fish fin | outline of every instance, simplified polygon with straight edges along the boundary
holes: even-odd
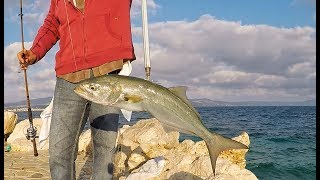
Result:
[[[126,101],[132,103],[137,103],[142,101],[143,100],[140,96],[132,95],[124,95],[123,97],[125,102]]]
[[[222,151],[234,149],[248,149],[248,146],[236,141],[229,138],[226,138],[218,134],[214,133],[213,133],[210,139],[205,139],[206,144],[208,149],[211,162],[212,168],[214,175],[216,175],[215,171],[216,167],[216,162],[219,155]]]
[[[199,118],[201,118],[200,114],[197,111],[193,106],[191,102],[188,99],[186,93],[187,87],[185,86],[179,86],[175,87],[172,87],[168,88],[170,91],[176,95],[181,99],[187,104],[195,111]]]
[[[124,110],[126,109],[121,109],[121,111],[126,120],[129,121],[131,120],[132,111]]]
[[[178,86],[176,87],[172,87],[168,88],[169,90],[180,98],[184,100],[185,101],[190,104],[190,103],[186,95],[186,93],[187,87],[185,86]]]

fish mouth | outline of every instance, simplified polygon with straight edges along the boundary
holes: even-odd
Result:
[[[74,88],[74,92],[79,95],[83,97],[85,93],[84,89],[80,86],[78,86]]]

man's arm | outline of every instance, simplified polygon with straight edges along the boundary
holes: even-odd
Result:
[[[58,29],[59,27],[59,22],[56,16],[55,15],[56,4],[56,0],[51,0],[51,4],[47,15],[42,26],[40,27],[36,36],[33,42],[33,44],[30,50],[36,55],[36,59],[34,63],[38,61],[43,58],[48,51],[54,46],[59,39],[60,38]]]

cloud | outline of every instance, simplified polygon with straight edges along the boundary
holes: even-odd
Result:
[[[4,52],[4,86],[5,84],[4,93],[4,102],[14,102],[24,100],[26,99],[25,85],[24,78],[24,74],[19,65],[17,57],[17,53],[22,49],[21,43],[15,42],[5,47]],[[27,72],[28,88],[31,99],[43,97],[48,97],[53,95],[54,85],[55,85],[54,58],[54,54],[56,51],[56,47],[53,47],[42,60],[35,65],[28,66]],[[32,42],[25,42],[25,48],[28,49],[32,46]]]
[[[245,25],[240,22],[220,20],[210,15],[204,15],[193,21],[170,21],[153,23],[149,24],[150,55],[151,61],[151,79],[156,82],[167,87],[183,85],[188,86],[188,98],[209,98],[215,100],[231,101],[250,100],[279,100],[289,101],[304,100],[315,98],[316,68],[316,52],[315,29],[311,27],[280,28],[262,24],[256,25]],[[55,78],[53,69],[55,49],[52,49],[36,66],[31,66],[29,70],[30,88],[30,97],[35,98],[52,96]],[[5,88],[5,102],[11,102],[25,99],[23,74],[16,74],[17,64],[16,54],[22,47],[17,43],[13,43],[4,48],[5,68],[5,82],[10,88]],[[133,76],[144,78],[143,45],[138,39],[142,39],[142,27],[133,27],[132,32],[135,40],[134,45],[137,60],[133,62]]]
[[[134,18],[142,18],[140,17],[141,15],[141,0],[132,0],[131,13],[131,17]],[[147,3],[147,10],[148,14],[151,13],[151,14],[155,14],[157,9],[160,8],[160,5],[156,4],[157,3],[153,0],[148,0],[146,1]]]
[[[315,76],[316,50],[314,34],[316,29],[309,27],[281,28],[265,25],[243,25],[239,22],[218,20],[209,15],[203,15],[198,20],[192,21],[173,21],[153,23],[149,25],[149,31],[152,77],[156,82],[161,82],[165,85],[186,85],[191,87],[189,93],[192,98],[202,96],[217,100],[234,100],[259,99],[270,100],[272,95],[273,99],[292,100],[304,100],[310,98],[315,98]],[[142,49],[141,43],[135,45],[138,62],[134,62],[134,68],[139,69],[139,73],[134,73],[138,76],[144,77]],[[134,35],[141,38],[141,27],[136,27],[133,31]],[[238,93],[232,98],[233,93]]]

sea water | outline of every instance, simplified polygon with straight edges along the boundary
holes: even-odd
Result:
[[[272,179],[279,180],[289,180],[316,179],[316,106],[232,106],[230,107],[200,107],[196,108],[202,118],[202,120],[206,127],[215,132],[230,138],[240,135],[244,131],[248,133],[250,140],[249,150],[246,156],[247,163],[246,168],[254,173],[261,180],[268,180]],[[132,125],[138,120],[152,117],[148,112],[133,112],[132,121],[128,122],[120,115],[120,127],[125,124]],[[180,133],[180,140],[189,139],[196,141],[202,140],[197,137]],[[18,112],[19,120],[27,119],[27,112]],[[35,111],[32,116],[39,119],[40,112]],[[88,123],[85,128],[89,128]]]

